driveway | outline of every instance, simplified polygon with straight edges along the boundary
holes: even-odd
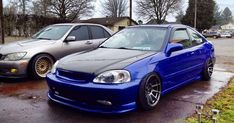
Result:
[[[0,79],[0,123],[32,123],[37,122],[46,123],[57,122],[55,123],[66,122],[82,122],[86,122],[91,123],[95,122],[108,123],[118,123],[122,122],[133,123],[173,123],[177,122],[179,123],[183,122],[183,119],[195,112],[195,106],[198,104],[203,104],[223,87],[224,87],[232,76],[234,76],[234,39],[218,39],[212,41],[215,46],[217,58],[217,64],[211,81],[207,82],[203,81],[198,81],[172,92],[161,98],[161,99],[155,110],[146,112],[142,111],[138,111],[116,116],[104,115],[93,114],[84,112],[74,109],[69,108],[58,104],[52,104],[47,102],[47,88],[46,84],[44,80],[38,81],[31,81],[26,79],[16,80],[6,80]]]

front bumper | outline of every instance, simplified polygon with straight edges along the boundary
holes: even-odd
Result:
[[[47,77],[47,81],[49,88],[48,97],[52,100],[58,103],[71,107],[79,109],[84,111],[96,113],[111,114],[116,114],[123,113],[135,110],[136,108],[136,103],[138,92],[138,86],[140,82],[140,80],[123,84],[115,85],[113,85],[95,84],[91,82],[87,83],[75,83],[64,79],[58,78],[53,74],[48,74]],[[100,102],[109,102],[108,105]]]
[[[9,78],[19,78],[26,77],[27,75],[27,69],[29,61],[30,60],[21,60],[17,61],[0,61],[0,77]]]

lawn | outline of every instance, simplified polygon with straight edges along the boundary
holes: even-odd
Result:
[[[207,102],[204,106],[202,118],[202,122],[205,123],[209,123],[213,122],[211,120],[210,114],[211,116],[211,111],[212,109],[216,109],[220,110],[220,113],[217,118],[217,122],[220,123],[234,123],[234,78],[232,78],[229,83],[227,87],[224,88],[211,99],[207,101]],[[197,116],[195,113],[194,115],[186,119],[186,122],[191,123],[197,123]]]

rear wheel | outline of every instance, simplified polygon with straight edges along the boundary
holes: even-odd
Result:
[[[145,79],[141,82],[139,92],[138,106],[142,109],[145,110],[150,110],[154,109],[154,108],[157,104],[160,98],[161,94],[161,82],[157,74],[152,73],[152,74],[149,75],[145,77]]]
[[[203,70],[202,75],[203,80],[207,81],[210,80],[213,73],[214,68],[214,64],[212,60],[208,60]]]
[[[41,55],[38,55],[34,58],[33,59],[31,63],[29,68],[31,69],[29,69],[30,73],[28,74],[32,75],[29,77],[33,77],[35,79],[45,78],[48,73],[49,73],[52,68],[54,61],[49,55],[43,54],[39,54]]]

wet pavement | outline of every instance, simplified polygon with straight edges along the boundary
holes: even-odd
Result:
[[[138,111],[116,116],[93,114],[84,112],[61,105],[48,103],[46,94],[47,90],[46,82],[44,80],[38,81],[33,81],[25,79],[17,80],[8,80],[0,79],[0,123],[31,123],[38,122],[42,123],[65,122],[84,122],[91,123],[95,122],[108,123],[130,122],[149,123],[181,123],[187,116],[192,115],[195,111],[195,106],[198,104],[203,104],[216,93],[222,89],[228,82],[231,77],[234,76],[234,39],[226,39],[224,40],[217,40],[213,41],[214,45],[217,50],[217,64],[211,81],[207,82],[203,81],[198,81],[181,88],[168,94],[161,98],[161,99],[155,110],[149,111]],[[227,48],[224,51],[223,48]]]

